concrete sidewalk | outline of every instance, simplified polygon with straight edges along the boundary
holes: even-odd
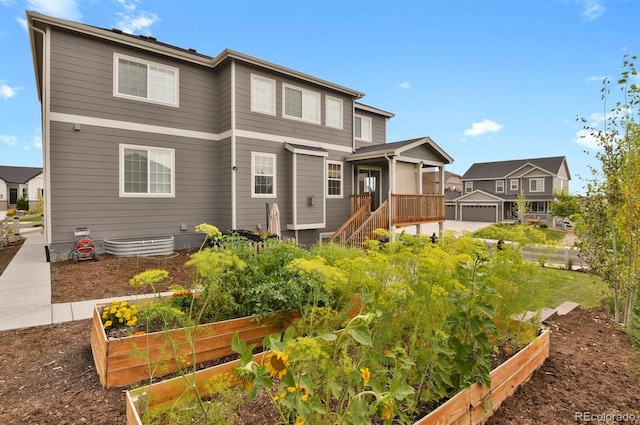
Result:
[[[50,264],[46,260],[44,247],[45,239],[41,228],[38,229],[29,229],[21,233],[25,238],[23,245],[0,277],[0,331],[52,324],[87,319],[91,318],[96,304],[109,303],[113,298],[51,304],[51,281]],[[149,298],[155,295],[126,296],[130,300]]]

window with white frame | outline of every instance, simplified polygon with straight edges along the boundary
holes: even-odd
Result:
[[[497,180],[496,179],[495,186],[496,193],[504,193],[505,185],[505,181],[503,180]]]
[[[134,98],[151,102],[166,104],[173,106],[178,106],[179,71],[177,68],[163,65],[152,62],[114,53],[114,95],[122,97]]]
[[[343,163],[338,161],[327,161],[327,198],[343,198]]]
[[[361,140],[368,141],[372,141],[372,118],[358,115],[355,115],[354,122],[355,138]]]
[[[276,155],[274,154],[252,152],[251,157],[252,167],[251,171],[252,191],[252,197],[265,197],[272,198],[276,197]]]
[[[175,153],[174,149],[129,145],[120,144],[120,196],[125,197],[175,197]]]
[[[325,122],[326,126],[339,129],[343,129],[343,104],[342,100],[334,97],[326,96],[325,99]]]
[[[519,190],[519,183],[518,179],[510,179],[510,189],[511,191],[515,191]]]
[[[471,193],[473,190],[473,182],[469,181],[465,181],[467,182],[464,182],[464,189],[465,193]]]
[[[297,119],[314,123],[320,124],[320,94],[318,93],[288,85],[283,83],[283,116],[287,118]]]
[[[536,213],[542,213],[546,212],[546,202],[540,201],[532,201],[530,204],[530,211]]]
[[[251,77],[251,111],[258,112],[274,115],[276,114],[276,84],[275,80],[252,74]]]
[[[22,189],[22,196],[24,199],[28,199],[28,188],[24,187]]]
[[[532,192],[544,192],[544,185],[545,179],[543,178],[533,178],[529,180],[529,191]]]

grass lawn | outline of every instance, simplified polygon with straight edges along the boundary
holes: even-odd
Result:
[[[519,225],[499,223],[477,231],[472,234],[473,237],[496,240],[513,241],[525,245],[534,243],[537,244],[543,244],[558,245],[563,239],[566,233],[565,231],[546,228],[535,227],[531,225]]]

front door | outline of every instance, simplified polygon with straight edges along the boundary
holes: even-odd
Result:
[[[371,207],[372,211],[376,210],[380,205],[381,201],[381,180],[382,170],[378,168],[358,167],[357,175],[358,185],[358,194],[370,194],[372,199]]]
[[[16,188],[9,188],[9,203],[10,205],[14,205],[17,203],[17,199],[18,189]]]

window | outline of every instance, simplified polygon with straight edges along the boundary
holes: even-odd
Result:
[[[529,180],[529,191],[532,192],[544,192],[544,178],[533,178]]]
[[[372,121],[370,117],[366,117],[357,115],[355,115],[355,121],[354,125],[355,129],[355,138],[360,140],[371,141],[372,139]]]
[[[326,126],[341,129],[343,128],[343,104],[341,99],[326,96],[325,101],[325,109],[326,107],[325,116],[325,120]]]
[[[178,69],[118,54],[114,54],[114,95],[122,97],[135,98],[152,102],[167,104],[174,106],[178,106]]]
[[[332,198],[342,198],[343,189],[342,184],[343,179],[342,174],[343,166],[342,162],[332,161],[327,161],[327,197]]]
[[[471,193],[473,190],[473,182],[469,181],[465,182],[464,183],[465,193]]]
[[[174,149],[161,148],[127,145],[120,145],[120,196],[127,197],[174,197]]]
[[[518,191],[519,189],[519,183],[518,179],[510,179],[510,190],[513,191]]]
[[[24,187],[22,189],[22,196],[24,199],[28,199],[28,188]]]
[[[284,117],[296,119],[320,124],[320,94],[306,90],[283,84],[283,97],[284,101],[283,114]]]
[[[544,213],[546,210],[546,202],[540,201],[532,201],[530,205],[530,210],[531,212],[540,213]]]
[[[503,180],[496,180],[495,185],[496,194],[497,193],[504,193],[505,183],[505,181]]]
[[[258,153],[252,153],[252,197],[267,197],[272,198],[276,197],[276,154]]]
[[[275,115],[276,113],[276,98],[275,94],[276,86],[275,80],[251,74],[251,110],[257,112],[265,113]]]

